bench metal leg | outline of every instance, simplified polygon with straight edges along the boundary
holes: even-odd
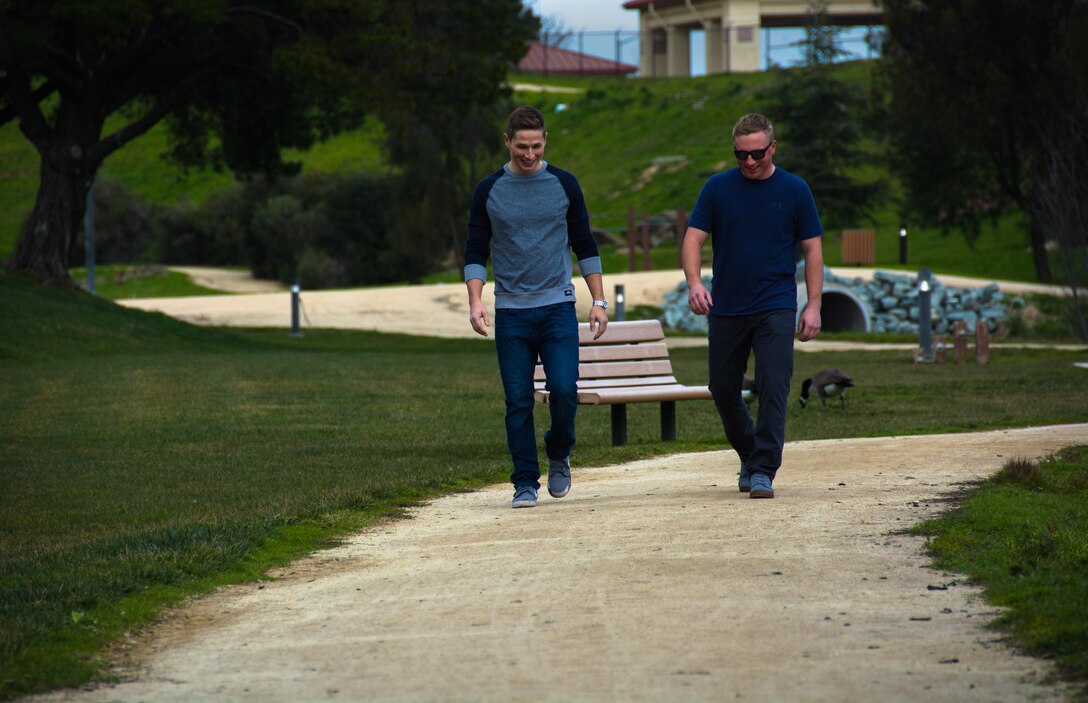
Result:
[[[626,404],[611,404],[612,446],[622,446],[626,444],[627,440],[627,409]]]
[[[672,441],[676,439],[676,401],[661,401],[661,436],[663,441]]]

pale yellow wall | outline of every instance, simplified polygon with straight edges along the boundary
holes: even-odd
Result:
[[[706,67],[709,74],[725,72],[750,72],[760,70],[761,17],[795,17],[807,15],[809,7],[808,0],[689,0],[688,3],[661,8],[651,7],[639,11],[642,34],[640,57],[640,72],[643,77],[690,76],[690,29],[703,28],[706,36]],[[879,13],[879,9],[873,0],[830,0],[827,11],[832,18],[837,14],[865,15]],[[665,45],[655,52],[651,32],[655,29],[665,29]]]

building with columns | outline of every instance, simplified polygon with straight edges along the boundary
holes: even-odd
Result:
[[[760,67],[760,29],[770,27],[800,27],[808,23],[810,3],[806,0],[627,0],[623,5],[624,9],[637,10],[640,16],[640,76],[645,77],[690,76],[690,31],[702,29],[705,33],[707,74],[759,71]],[[838,26],[865,26],[882,24],[882,13],[875,0],[829,0],[826,12],[830,22]]]

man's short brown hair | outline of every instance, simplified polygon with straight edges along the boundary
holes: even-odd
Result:
[[[761,114],[755,113],[750,113],[741,117],[734,126],[732,136],[735,142],[737,137],[760,132],[764,132],[772,142],[775,138],[774,133],[774,128],[770,120]]]
[[[530,106],[522,106],[515,109],[508,117],[508,123],[506,134],[511,140],[515,138],[516,132],[524,130],[538,130],[546,134],[545,120],[543,114],[535,108]]]

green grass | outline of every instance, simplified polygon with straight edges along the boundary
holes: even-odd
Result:
[[[131,265],[120,265],[95,266],[95,295],[110,300],[142,298],[179,297],[209,295],[223,295],[223,291],[203,287],[192,282],[188,275],[159,266]],[[82,288],[87,288],[87,271],[83,268],[74,268],[69,270],[73,281]]]
[[[985,481],[952,513],[915,528],[915,533],[927,535],[936,567],[965,574],[984,588],[987,601],[1006,609],[990,626],[1010,633],[1017,645],[1030,655],[1052,659],[1063,677],[1082,684],[1078,700],[1088,700],[1088,446],[1070,447],[1042,461],[1012,460],[995,476]]]
[[[489,343],[315,329],[295,340],[282,331],[199,329],[160,315],[129,310],[78,291],[47,289],[0,277],[0,484],[7,488],[0,509],[0,692],[5,696],[84,681],[98,673],[105,644],[187,594],[204,592],[218,584],[258,578],[264,569],[321,546],[430,494],[507,480],[502,397],[493,347]],[[793,395],[806,375],[827,365],[844,368],[858,380],[846,410],[789,406],[789,440],[973,430],[1082,420],[1088,413],[1088,394],[1069,391],[1086,383],[1069,352],[1001,350],[988,366],[914,366],[905,352],[798,354]],[[629,445],[612,448],[607,409],[587,407],[579,412],[577,464],[589,467],[676,452],[722,448],[721,428],[710,401],[690,401],[678,406],[679,442],[659,442],[657,408],[647,403],[629,408]],[[678,379],[687,384],[705,383],[705,349],[679,349],[672,354]]]

